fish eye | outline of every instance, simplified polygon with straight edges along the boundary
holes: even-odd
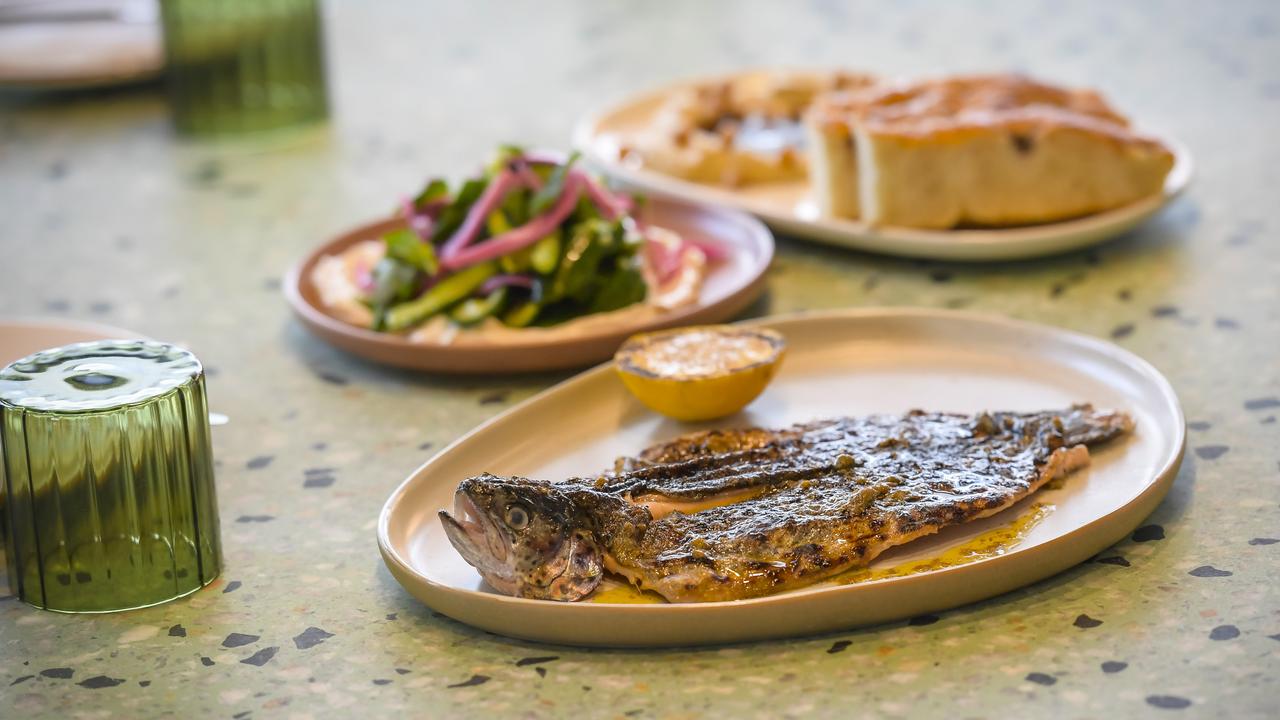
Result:
[[[505,511],[505,521],[508,526],[515,530],[521,530],[528,526],[529,522],[529,514],[527,510],[523,505],[517,504],[510,504]]]

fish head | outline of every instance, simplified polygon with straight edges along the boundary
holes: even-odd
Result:
[[[449,540],[465,560],[475,568],[490,586],[502,593],[519,597],[568,601],[578,600],[592,592],[603,577],[603,550],[582,521],[570,497],[550,484],[521,478],[505,478],[486,474],[462,481],[455,494],[453,514],[441,509],[439,515]]]

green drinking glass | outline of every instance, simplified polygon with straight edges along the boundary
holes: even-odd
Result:
[[[220,573],[221,553],[203,369],[191,352],[161,342],[109,340],[74,344],[33,354],[0,370],[0,509],[10,587],[22,600],[41,608],[67,612],[104,612],[146,607],[192,593],[212,581]]]
[[[323,122],[328,113],[321,17],[316,0],[160,0],[167,61],[167,81],[175,126],[184,134],[206,137],[279,130]]]

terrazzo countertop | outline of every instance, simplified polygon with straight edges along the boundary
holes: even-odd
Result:
[[[191,144],[175,140],[157,87],[54,97],[0,95],[0,314],[94,319],[186,344],[208,365],[211,406],[231,419],[214,432],[226,567],[219,581],[186,600],[128,613],[73,617],[34,610],[12,597],[0,597],[0,715],[9,718],[516,716],[520,717],[1276,717],[1280,710],[1280,242],[1280,141],[1280,7],[1273,3],[663,3],[331,3],[328,26],[335,117],[329,129],[281,146]],[[1096,249],[1030,263],[950,265],[887,259],[781,238],[768,294],[750,314],[849,306],[924,305],[1002,313],[1106,337],[1146,357],[1172,379],[1190,419],[1189,452],[1170,496],[1129,540],[1054,578],[988,602],[885,626],[781,642],[698,649],[609,651],[538,645],[479,632],[428,611],[397,585],[377,557],[375,518],[388,493],[419,464],[461,433],[566,375],[459,380],[388,370],[348,357],[312,337],[289,317],[278,278],[300,254],[333,232],[382,214],[429,173],[463,174],[499,140],[564,147],[576,116],[624,93],[689,75],[774,63],[797,65],[843,64],[891,74],[1018,68],[1064,82],[1100,86],[1126,111],[1184,140],[1197,158],[1197,179],[1188,194],[1140,230]]]

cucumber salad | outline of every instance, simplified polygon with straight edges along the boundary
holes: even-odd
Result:
[[[453,329],[502,326],[509,329],[560,326],[588,316],[642,305],[660,311],[696,301],[708,265],[721,259],[715,246],[682,237],[667,229],[644,223],[634,215],[640,200],[613,191],[575,164],[576,154],[566,159],[504,146],[480,175],[453,187],[443,179],[431,179],[417,195],[402,201],[398,214],[405,222],[379,239],[355,244],[339,255],[322,257],[312,274],[325,306],[338,318],[379,331],[412,334],[425,327]]]

